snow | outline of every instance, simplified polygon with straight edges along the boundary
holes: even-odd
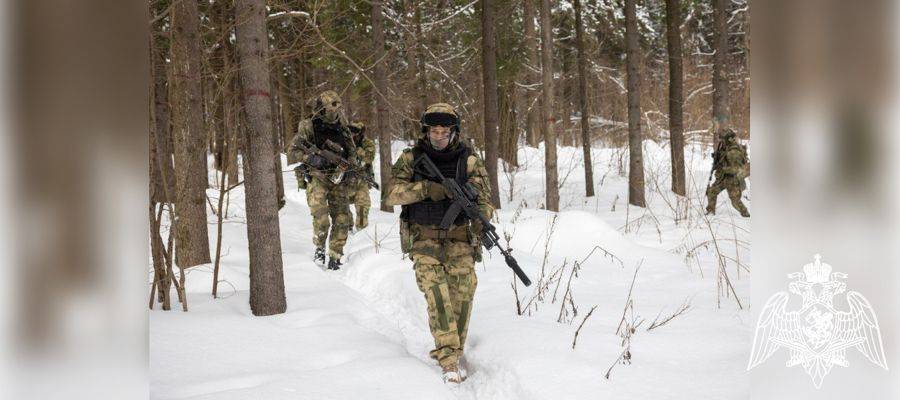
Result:
[[[537,209],[543,203],[543,149],[523,148],[518,153],[521,169],[500,175],[502,206],[496,224],[502,238],[508,234],[515,258],[535,283],[529,288],[516,285],[523,304],[534,295],[543,265],[546,275],[565,264],[556,296],[551,285],[543,301],[535,300],[524,315],[517,315],[512,274],[496,250],[477,265],[478,283],[466,351],[469,379],[457,386],[442,383],[440,367],[427,356],[433,345],[426,319],[424,298],[417,288],[411,262],[400,257],[397,214],[378,211],[378,191],[372,191],[373,206],[368,229],[350,234],[341,271],[325,271],[313,263],[309,212],[304,192],[298,191],[292,173],[285,173],[287,204],[279,213],[288,309],[285,314],[256,318],[249,312],[246,228],[243,211],[243,187],[232,190],[224,236],[218,300],[211,297],[211,264],[186,270],[189,312],[151,310],[149,340],[152,399],[580,399],[613,398],[670,399],[745,399],[750,384],[744,369],[749,351],[751,324],[748,311],[749,273],[729,258],[725,267],[744,308],[717,286],[716,243],[723,255],[739,261],[749,269],[749,221],[739,217],[722,194],[717,215],[707,220],[700,213],[706,201],[699,201],[709,172],[709,150],[694,146],[686,149],[691,217],[675,222],[676,198],[665,188],[669,188],[668,148],[649,141],[644,144],[648,209],[627,206],[627,177],[617,174],[619,159],[627,167],[627,149],[593,148],[596,198],[585,198],[581,148],[559,147],[561,213]],[[646,320],[631,337],[631,365],[616,364],[607,380],[603,377],[622,352],[622,339],[616,334],[636,266],[640,265],[632,295],[635,315]],[[660,328],[645,330],[658,314],[669,315],[687,300],[692,308]],[[574,261],[580,262],[580,272],[571,278],[571,302],[562,300]],[[592,306],[597,307],[580,332],[575,350],[572,346],[574,333]],[[562,303],[569,314],[563,322],[557,322]],[[212,245],[215,241],[215,218],[210,212]],[[405,144],[396,142],[392,154],[398,154]],[[211,188],[208,192],[214,203],[219,193]],[[719,241],[708,244],[712,231]],[[578,309],[572,318],[571,303]]]

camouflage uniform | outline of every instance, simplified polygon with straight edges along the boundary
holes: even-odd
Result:
[[[417,285],[425,296],[430,329],[435,343],[435,349],[430,352],[431,357],[437,360],[446,371],[451,367],[455,372],[464,347],[472,308],[472,301],[477,283],[474,265],[481,257],[478,232],[480,228],[464,218],[448,230],[441,230],[435,225],[423,225],[404,218],[409,208],[419,204],[436,204],[429,197],[429,181],[417,180],[414,173],[413,165],[417,153],[421,154],[428,145],[427,139],[422,139],[412,148],[404,150],[392,168],[392,186],[385,200],[387,205],[401,205],[405,208],[401,216],[401,246],[405,254],[409,253],[414,263]],[[494,211],[490,203],[490,186],[484,163],[468,146],[457,140],[448,145],[447,152],[463,151],[466,156],[464,162],[467,180],[478,194],[477,203],[481,211],[489,219]],[[462,167],[461,154],[454,162]]]
[[[305,162],[310,177],[306,190],[308,203],[313,219],[313,242],[318,249],[324,249],[329,236],[328,256],[339,265],[349,230],[352,226],[352,218],[349,208],[349,203],[354,187],[339,179],[334,166],[328,165],[318,169],[312,165],[309,155],[302,152],[297,146],[301,141],[316,144],[317,138],[326,136],[345,147],[345,157],[355,157],[356,150],[347,127],[347,123],[340,110],[340,99],[335,91],[326,91],[319,95],[316,106],[317,111],[313,118],[302,120],[298,126],[298,132],[294,139],[289,154],[292,159]],[[318,133],[316,126],[329,128],[319,128]]]
[[[350,125],[350,129],[354,136],[354,143],[356,147],[356,156],[365,166],[366,173],[372,174],[372,164],[374,160],[375,152],[375,145],[373,141],[365,136],[365,125],[360,122],[355,122]],[[355,223],[356,229],[364,229],[368,224],[368,214],[371,206],[371,202],[368,184],[361,179],[356,179],[357,183],[354,192],[351,196],[351,203],[355,204],[356,212],[356,219]]]
[[[739,144],[733,131],[727,129],[720,134],[720,144],[714,155],[715,163],[714,168],[716,180],[709,188],[706,194],[708,199],[707,212],[715,214],[717,196],[726,189],[729,197],[734,208],[739,211],[742,216],[749,217],[749,213],[741,198],[742,192],[745,188],[744,180],[749,174],[749,163],[745,146]]]

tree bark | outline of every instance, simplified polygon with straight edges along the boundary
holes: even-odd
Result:
[[[537,47],[536,31],[534,22],[535,14],[535,0],[524,0],[524,46],[526,49],[527,60],[526,77],[525,82],[529,85],[535,85],[539,82],[538,73],[534,70],[538,68],[539,61]],[[525,107],[526,115],[526,142],[529,146],[537,147],[541,137],[540,133],[543,128],[540,122],[541,108],[536,90],[532,88],[527,88],[525,92],[524,100],[521,104]]]
[[[642,139],[640,101],[640,47],[637,24],[635,0],[625,0],[626,40],[627,88],[629,147],[629,203],[641,207],[645,207],[645,189],[642,153]]]
[[[373,0],[372,5],[372,17],[373,37],[375,49],[375,60],[380,60],[375,66],[375,90],[373,94],[375,98],[376,110],[375,117],[379,138],[380,173],[382,198],[390,191],[391,171],[391,136],[388,126],[388,106],[383,96],[386,92],[386,75],[384,58],[385,54],[385,42],[383,29],[382,0]],[[393,212],[393,206],[387,206],[383,200],[379,209],[386,212]]]
[[[173,132],[175,139],[176,205],[176,263],[183,268],[211,262],[207,227],[205,191],[208,185],[206,162],[206,136],[203,130],[202,108],[200,47],[198,6],[196,1],[179,1],[173,3],[172,40],[172,66],[171,92],[172,96]]]
[[[518,125],[516,109],[517,105],[517,91],[515,87],[515,83],[511,81],[499,86],[499,108],[500,112],[499,123],[499,130],[500,142],[499,157],[505,161],[510,167],[518,167],[517,153],[518,145]]]
[[[495,6],[493,0],[482,0],[482,66],[484,109],[483,115],[484,127],[485,153],[485,163],[491,186],[491,202],[496,209],[501,208],[497,172],[499,139],[498,127],[499,111],[497,77],[496,40],[494,30]]]
[[[544,143],[545,147],[545,174],[546,196],[546,209],[552,211],[559,211],[558,173],[557,168],[557,139],[554,126],[553,105],[552,40],[551,12],[549,0],[541,0],[541,7],[540,11],[541,27],[542,85],[542,124],[545,129]]]
[[[591,154],[591,140],[589,116],[587,90],[587,57],[584,46],[584,37],[582,17],[582,9],[580,0],[574,0],[576,35],[576,46],[578,54],[579,96],[581,119],[581,135],[583,151],[585,178],[585,183],[586,197],[594,197],[593,170]]]
[[[161,56],[154,40],[151,40],[151,86],[152,110],[149,147],[151,160],[150,169],[151,192],[150,197],[153,202],[172,203],[175,191],[175,174],[172,162],[172,149],[170,145],[170,126],[167,97],[166,70],[165,60]]]
[[[269,74],[267,63],[268,38],[265,23],[265,0],[239,0],[236,4],[236,41],[240,64],[240,74],[242,85],[242,99],[247,119],[248,151],[245,155],[245,167],[249,164],[250,173],[245,175],[246,210],[250,268],[250,306],[254,315],[261,316],[284,313],[286,308],[278,212],[276,201],[276,180],[272,166],[275,150],[273,145],[272,116]]]
[[[423,47],[426,40],[423,33],[422,27],[421,8],[423,5],[416,6],[414,17],[416,26],[416,57],[417,81],[419,96],[419,115],[424,112],[428,105],[428,99],[427,95],[428,87],[428,78],[425,66],[425,52]]]
[[[680,28],[681,24],[681,6],[679,0],[666,0],[666,12],[667,42],[669,65],[669,119],[672,192],[682,196],[686,196],[683,125],[683,59]]]
[[[718,138],[717,132],[721,129],[729,127],[730,114],[728,106],[728,79],[726,75],[727,65],[728,48],[727,5],[731,0],[714,0],[714,45],[713,68],[713,126],[714,140],[717,144]]]

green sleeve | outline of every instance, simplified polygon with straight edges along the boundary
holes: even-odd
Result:
[[[407,149],[400,156],[394,164],[392,168],[392,179],[389,191],[385,199],[385,204],[391,206],[412,204],[424,200],[427,195],[427,187],[425,181],[419,182],[412,182],[413,168],[412,170],[413,156],[411,151]]]
[[[288,157],[289,163],[300,162],[306,162],[307,155],[298,148],[298,144],[302,141],[308,142],[312,135],[312,125],[310,120],[306,119],[299,123],[297,133],[292,140],[292,144],[288,150]]]
[[[481,213],[488,219],[491,219],[494,209],[491,203],[491,189],[490,182],[486,168],[482,159],[473,153],[467,161],[467,171],[469,175],[469,182],[478,194],[477,202]]]

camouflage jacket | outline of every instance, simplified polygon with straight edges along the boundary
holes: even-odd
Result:
[[[373,163],[376,149],[374,141],[368,138],[364,137],[361,142],[359,141],[354,141],[356,145],[356,155],[357,159],[365,165],[369,169]]]
[[[406,205],[418,202],[427,198],[427,181],[413,182],[413,153],[412,148],[406,148],[401,154],[392,167],[392,181],[390,190],[385,199],[386,205]],[[490,202],[491,192],[490,181],[483,160],[473,151],[468,157],[466,164],[467,168],[468,181],[478,194],[477,203],[482,214],[488,219],[492,218],[493,208]]]
[[[746,148],[742,145],[736,143],[728,145],[722,150],[716,152],[723,151],[725,153],[716,155],[717,163],[715,167],[717,176],[733,176],[741,178],[746,166],[750,163],[747,157]]]

